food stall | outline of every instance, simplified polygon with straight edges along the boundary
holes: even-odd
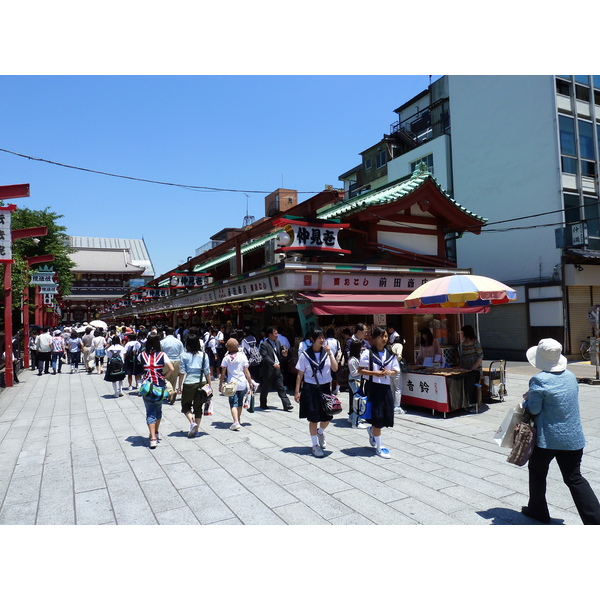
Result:
[[[402,404],[424,407],[435,411],[441,412],[445,415],[450,412],[468,407],[477,402],[477,387],[480,377],[479,371],[474,371],[457,368],[423,367],[416,365],[411,365],[408,372],[402,374],[403,383],[402,396]]]

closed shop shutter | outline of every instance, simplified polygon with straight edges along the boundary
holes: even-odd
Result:
[[[483,347],[486,348],[516,350],[524,350],[528,349],[527,324],[527,305],[523,303],[492,306],[489,313],[479,315],[479,338]]]
[[[600,286],[592,286],[592,291],[593,305],[600,305]]]
[[[592,289],[588,286],[571,286],[567,287],[568,303],[569,331],[570,349],[570,353],[574,354],[578,352],[581,341],[587,338],[591,333],[591,327],[588,321],[587,316],[592,304]],[[600,286],[593,286],[596,288]]]

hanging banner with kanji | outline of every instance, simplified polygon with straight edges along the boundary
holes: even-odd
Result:
[[[323,222],[325,223],[314,223],[282,218],[274,222],[274,226],[284,226],[285,231],[290,235],[290,240],[289,245],[278,249],[279,252],[298,251],[323,251],[350,254],[351,250],[346,250],[341,248],[338,241],[338,236],[340,229],[349,228],[349,224]]]
[[[7,207],[0,207],[0,262],[12,262],[12,244],[11,229],[13,206],[15,205],[11,205]]]

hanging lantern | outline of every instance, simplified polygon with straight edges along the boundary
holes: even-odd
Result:
[[[182,316],[183,319],[185,320],[189,320],[190,316],[191,316],[189,311],[185,310],[187,311],[183,311]]]
[[[210,316],[211,312],[209,308],[203,308],[202,311],[202,317],[206,318]]]
[[[227,305],[223,307],[222,311],[225,316],[227,316],[231,315],[232,311],[232,310],[231,306]]]
[[[265,302],[261,301],[257,301],[254,306],[254,311],[257,313],[261,313],[265,311],[266,306]]]

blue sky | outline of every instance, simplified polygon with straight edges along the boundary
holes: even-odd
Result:
[[[393,110],[429,85],[429,75],[395,76],[4,76],[0,77],[0,148],[33,157],[104,172],[164,182],[270,193],[280,186],[316,194],[327,184],[341,186],[337,176],[361,162],[359,153],[380,140],[397,118]],[[39,210],[47,207],[64,216],[60,221],[70,235],[145,239],[158,276],[177,266],[222,228],[242,226],[248,200],[243,192],[202,192],[105,176],[57,166],[0,152],[0,185],[30,183],[32,197],[16,201],[17,205]],[[248,212],[257,219],[264,216],[264,193],[249,193]],[[302,193],[300,201],[313,194]]]

